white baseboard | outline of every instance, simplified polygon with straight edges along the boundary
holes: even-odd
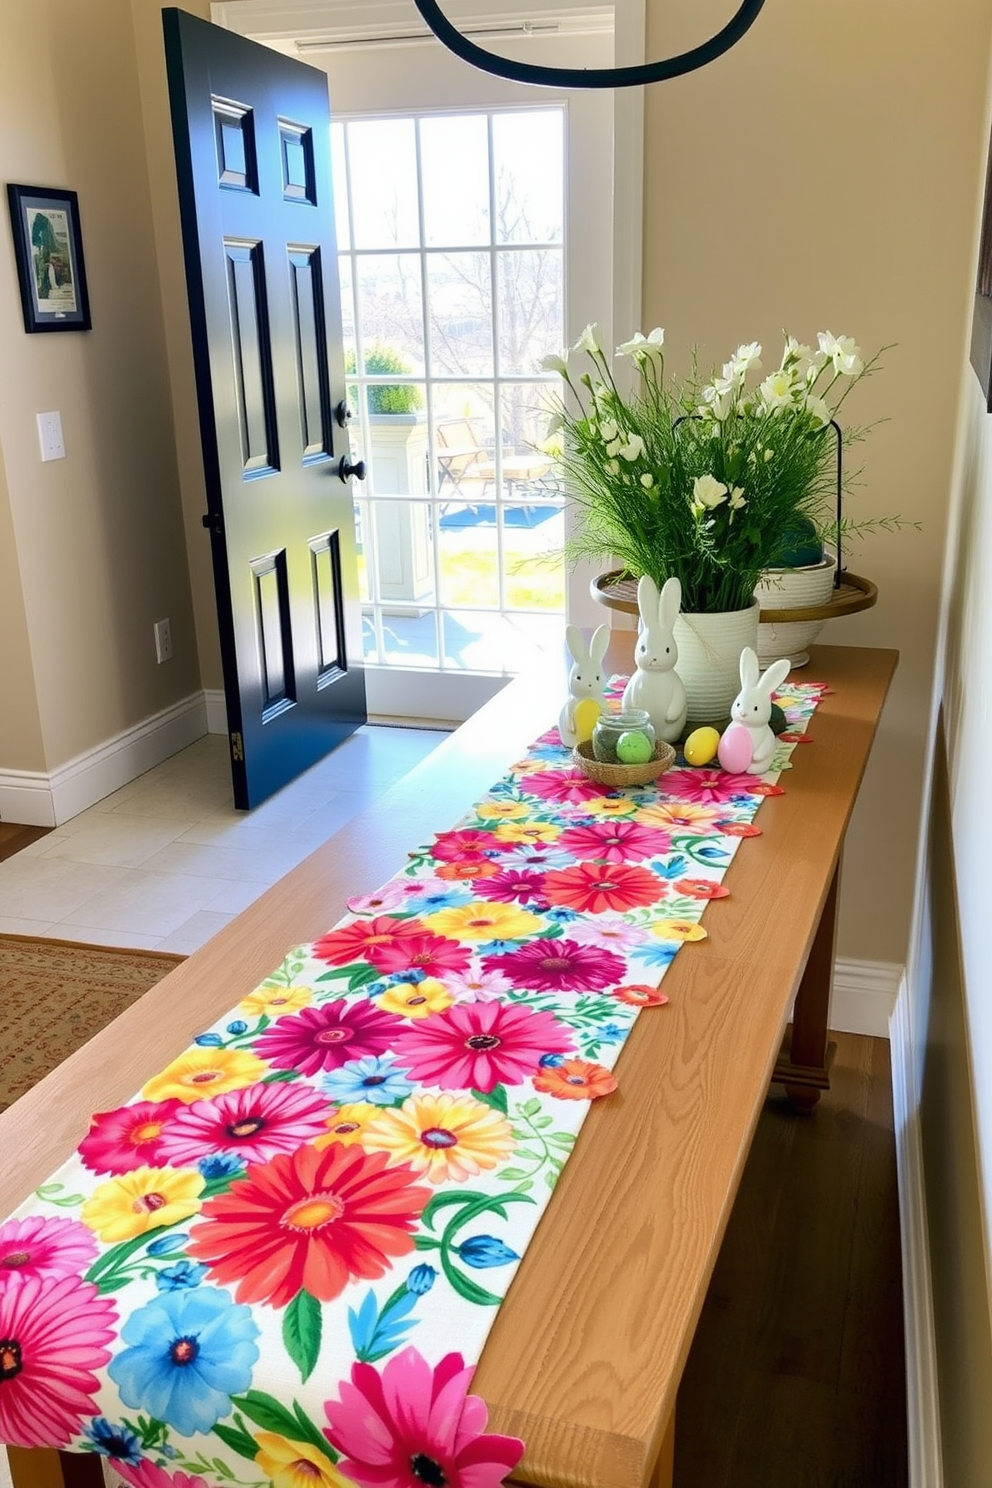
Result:
[[[943,1482],[936,1349],[918,1091],[908,1016],[908,993],[903,980],[889,1027],[900,1216],[907,1385],[907,1415],[909,1462],[909,1488],[942,1488]]]
[[[203,693],[206,708],[207,730],[208,734],[228,734],[228,727],[226,705],[226,695],[224,689],[205,689]]]
[[[828,1027],[837,1031],[888,1038],[890,1021],[895,1009],[904,967],[894,963],[839,958],[835,961]]]
[[[201,737],[208,730],[204,694],[198,692],[47,773],[0,770],[0,819],[27,825],[57,827]]]

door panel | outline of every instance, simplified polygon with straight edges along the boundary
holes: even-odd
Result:
[[[333,412],[345,396],[330,169],[329,112],[325,74],[176,9],[163,13],[208,510],[203,523],[210,531],[236,806],[254,806],[322,757],[366,720],[352,492],[338,467],[349,446]]]

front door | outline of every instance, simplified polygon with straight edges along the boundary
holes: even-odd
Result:
[[[366,720],[354,526],[329,155],[329,109],[325,74],[174,8],[163,13],[208,510],[203,523],[210,530],[236,806],[253,807],[333,749]]]

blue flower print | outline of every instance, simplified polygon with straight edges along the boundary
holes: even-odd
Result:
[[[628,1029],[621,1028],[618,1024],[610,1022],[597,1031],[600,1042],[606,1042],[613,1043],[622,1041],[627,1037]]]
[[[219,1047],[223,1046],[224,1040],[218,1033],[204,1033],[196,1036],[193,1041],[195,1045],[202,1047]]]
[[[481,1269],[504,1266],[520,1259],[519,1255],[495,1237],[484,1235],[477,1235],[467,1239],[455,1248],[461,1259],[474,1268]]]
[[[231,1395],[248,1390],[259,1351],[255,1341],[259,1333],[248,1306],[234,1303],[226,1290],[202,1287],[165,1292],[126,1318],[120,1334],[127,1347],[110,1361],[107,1372],[117,1386],[124,1404],[167,1423],[184,1437],[207,1432],[232,1410]]]
[[[555,906],[543,911],[544,917],[553,923],[566,924],[579,918],[578,912],[562,906]]]
[[[541,1056],[539,1060],[539,1066],[542,1068],[556,1068],[561,1066],[565,1061],[565,1056],[557,1053],[549,1053]]]
[[[407,1077],[407,1071],[396,1066],[393,1060],[387,1057],[365,1056],[357,1060],[352,1060],[325,1076],[321,1087],[331,1099],[340,1104],[365,1101],[374,1105],[388,1106],[404,1099],[412,1093],[414,1087]]]
[[[88,1438],[96,1452],[110,1459],[135,1467],[139,1465],[142,1457],[141,1445],[136,1435],[125,1427],[113,1426],[104,1416],[97,1416],[84,1429],[84,1435]]]
[[[199,1160],[197,1167],[202,1176],[209,1181],[237,1176],[243,1172],[246,1165],[244,1159],[235,1154],[227,1154],[219,1153]]]
[[[184,1233],[173,1233],[159,1236],[148,1244],[147,1251],[148,1256],[180,1256],[190,1237]]]
[[[175,1264],[156,1273],[155,1282],[158,1291],[173,1291],[198,1286],[207,1272],[207,1266],[184,1258]]]
[[[408,1291],[420,1295],[424,1295],[432,1288],[438,1273],[435,1268],[424,1262],[414,1267],[408,1276],[406,1284]]]
[[[667,967],[674,958],[679,948],[680,943],[660,940],[646,941],[632,950],[632,958],[652,967],[658,966]]]
[[[412,913],[420,915],[429,913],[446,908],[456,907],[471,902],[473,896],[470,891],[459,885],[453,885],[450,889],[443,891],[438,890],[411,896],[409,900],[404,901],[404,907]]]
[[[233,1036],[240,1036],[247,1032],[248,1028],[247,1022],[243,1020],[235,1020],[228,1024],[226,1031]]]

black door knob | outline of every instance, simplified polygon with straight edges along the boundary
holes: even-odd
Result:
[[[337,422],[340,427],[345,427],[354,417],[353,413],[346,401],[342,399],[336,405],[334,411],[334,415]]]
[[[338,465],[338,475],[342,482],[346,482],[352,476],[361,481],[365,480],[366,470],[365,460],[360,459],[353,464],[347,456],[342,456]]]

